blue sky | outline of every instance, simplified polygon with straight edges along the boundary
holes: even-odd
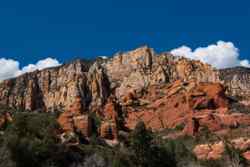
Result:
[[[239,50],[241,59],[250,59],[250,2],[246,0],[148,0],[42,0],[6,0],[0,2],[0,57],[9,58],[19,61],[21,67],[28,64],[50,57],[56,58],[60,62],[64,62],[77,57],[86,58],[91,58],[95,56],[108,56],[113,54],[118,51],[126,51],[146,44],[158,51],[167,51],[181,46],[186,45],[194,49],[200,46],[206,47],[211,44],[215,44],[219,40],[232,42]]]

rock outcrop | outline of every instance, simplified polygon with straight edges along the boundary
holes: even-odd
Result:
[[[77,132],[83,136],[87,137],[90,136],[90,135],[92,131],[91,127],[92,127],[91,121],[92,121],[89,116],[84,109],[81,102],[81,98],[80,97],[76,97],[76,101],[70,106],[70,108],[61,114],[60,115],[58,119],[58,122],[61,126],[65,133]]]
[[[219,73],[220,79],[223,84],[227,87],[227,90],[229,94],[235,96],[239,96],[244,97],[249,99],[250,97],[250,70],[249,68],[239,67],[235,67],[237,68],[232,68],[220,70]]]
[[[250,122],[249,115],[238,113],[231,113],[229,103],[228,95],[233,96],[241,96],[244,98],[250,97],[249,81],[250,75],[249,69],[242,69],[242,68],[218,70],[213,68],[209,65],[202,62],[174,56],[169,53],[162,53],[158,54],[152,49],[145,46],[132,51],[116,54],[113,58],[104,59],[100,58],[91,62],[89,61],[77,60],[59,67],[46,69],[25,74],[16,78],[4,81],[0,85],[0,104],[12,107],[17,107],[28,110],[39,110],[47,112],[63,112],[60,116],[58,120],[65,132],[77,131],[86,137],[91,134],[89,114],[93,112],[97,114],[101,121],[100,130],[100,135],[105,138],[116,139],[120,126],[118,123],[120,119],[118,114],[117,103],[122,109],[124,122],[124,126],[130,129],[134,128],[136,123],[140,120],[145,121],[147,126],[155,130],[160,130],[166,128],[171,128],[182,127],[183,133],[191,135],[195,135],[202,127],[206,126],[212,131],[217,131],[229,127],[237,127],[239,123],[248,126]]]
[[[250,140],[249,138],[245,138],[241,137],[239,138],[233,139],[227,143],[221,141],[213,143],[197,145],[194,149],[193,151],[195,155],[196,155],[198,159],[207,160],[213,160],[220,159],[225,151],[226,144],[227,146],[228,147],[233,147],[233,148],[241,151],[242,152],[242,156],[246,158],[248,160],[250,160],[249,157],[249,153],[248,149],[250,149]]]
[[[87,110],[91,105],[96,107],[102,105],[109,93],[109,85],[102,68],[99,66],[90,62],[77,60],[69,64],[64,65],[60,67],[52,68],[25,74],[17,78],[12,79],[4,81],[0,84],[0,102],[1,104],[15,107],[19,107],[28,110],[35,110],[52,111],[59,110],[63,108],[67,109],[75,101],[75,97],[80,97],[82,102],[83,108]]]
[[[101,116],[102,120],[100,128],[100,136],[107,139],[118,139],[118,118],[119,107],[117,103],[116,102],[115,98],[111,96],[108,100],[107,103],[104,107],[103,111],[101,112]]]
[[[222,157],[225,150],[225,146],[223,142],[222,141],[215,143],[211,144],[207,144],[197,145],[194,149],[193,151],[195,155],[196,155],[198,159],[207,160],[211,160],[220,159]]]
[[[80,60],[76,60],[68,64],[63,65],[59,67],[28,73],[16,78],[4,81],[0,85],[0,103],[9,106],[15,106],[30,110],[41,109],[47,111],[60,109],[63,107],[68,108],[70,104],[74,101],[74,97],[80,96],[82,100],[83,106],[87,109],[97,108],[105,103],[111,92],[115,93],[116,97],[120,100],[130,92],[138,93],[145,89],[150,85],[170,83],[177,80],[187,81],[192,79],[201,82],[222,82],[228,86],[228,90],[233,94],[241,94],[235,89],[238,85],[237,89],[250,95],[248,82],[249,76],[243,69],[245,75],[240,75],[242,70],[236,70],[235,74],[225,70],[218,71],[207,64],[201,62],[173,56],[168,53],[157,54],[150,48],[144,46],[133,51],[116,54],[113,58],[107,59],[99,59],[93,62]]]
[[[179,58],[175,57],[168,53],[163,53],[158,55],[151,49],[147,47],[143,47],[127,53],[121,53],[115,56],[107,62],[104,66],[106,69],[111,85],[111,87],[115,89],[116,96],[120,99],[125,96],[126,96],[128,92],[135,92],[137,93],[145,89],[150,85],[161,84],[169,83],[179,79],[186,81],[191,79],[195,79],[201,82],[214,82],[219,81],[218,72],[209,65],[201,63],[202,62],[188,60],[184,58]]]
[[[224,87],[218,83],[202,83],[194,81],[184,82],[179,80],[169,85],[154,86],[150,87],[145,95],[137,99],[138,103],[126,106],[127,113],[126,124],[130,129],[134,128],[137,122],[143,120],[148,127],[156,131],[168,128],[174,128],[182,126],[183,133],[193,136],[198,133],[201,129],[205,127],[214,132],[224,129],[238,126],[239,124],[249,126],[250,124],[250,115],[238,113],[233,113],[229,111],[229,100],[226,96]]]
[[[0,114],[0,129],[1,131],[4,127],[5,129],[6,124],[11,123],[13,120],[11,114],[7,112]]]

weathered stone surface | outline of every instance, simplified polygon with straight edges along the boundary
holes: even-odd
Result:
[[[126,106],[127,116],[125,120],[127,128],[133,129],[138,121],[143,120],[148,128],[152,128],[155,132],[167,128],[171,128],[182,127],[182,133],[192,136],[197,135],[203,128],[207,128],[213,132],[221,132],[224,128],[225,130],[242,126],[250,126],[250,115],[242,113],[231,113],[229,106],[229,100],[225,93],[225,89],[220,83],[202,83],[194,81],[185,82],[178,80],[172,84],[166,85],[151,86],[143,96],[136,99],[139,103]]]
[[[79,97],[77,97],[75,102],[70,106],[70,108],[61,114],[58,119],[58,122],[64,131],[69,133],[73,132],[77,132],[81,134],[86,137],[90,136],[91,132],[91,120],[87,113],[84,110],[81,102],[81,98]]]
[[[138,104],[138,106],[128,106],[127,109],[128,113],[128,117],[126,120],[127,126],[132,129],[133,129],[136,124],[139,120],[143,120],[146,124],[146,125],[154,130],[158,130],[166,128],[173,128],[177,126],[183,124],[187,126],[184,128],[184,132],[188,134],[192,135],[198,131],[200,127],[204,126],[208,126],[209,130],[215,131],[221,129],[223,124],[219,118],[223,115],[229,115],[228,106],[228,100],[224,93],[224,88],[221,84],[215,83],[201,83],[193,81],[187,82],[182,82],[179,80],[170,85],[161,87],[157,86],[153,86],[149,88],[148,93],[143,96],[139,100],[147,101],[147,103],[143,105]]]
[[[150,48],[146,46],[132,51],[116,54],[113,58],[105,59],[100,58],[92,62],[77,60],[59,67],[47,69],[26,74],[16,78],[4,81],[0,85],[0,104],[31,110],[55,111],[58,110],[65,111],[60,116],[58,120],[65,131],[73,131],[77,130],[86,136],[91,134],[89,113],[96,112],[102,122],[100,129],[100,135],[105,137],[112,128],[112,136],[116,139],[118,128],[117,122],[118,118],[116,104],[121,105],[126,125],[129,129],[133,129],[137,122],[142,119],[145,122],[147,127],[157,130],[168,128],[173,128],[183,125],[183,133],[191,135],[195,135],[202,127],[206,126],[212,131],[217,131],[229,127],[237,127],[239,123],[248,126],[250,125],[250,119],[249,114],[231,113],[229,105],[228,95],[236,95],[243,96],[244,100],[241,104],[248,104],[250,95],[249,83],[250,73],[248,69],[241,70],[243,68],[218,70],[213,68],[209,65],[199,61],[189,60],[185,58],[175,57],[169,53],[163,53],[157,54]],[[108,99],[113,95],[113,101]]]
[[[102,120],[100,130],[100,136],[107,139],[117,139],[118,137],[118,124],[118,109],[119,109],[114,98],[112,97],[110,97],[102,112]]]
[[[219,159],[222,157],[225,150],[225,143],[224,143],[221,141],[218,142],[206,144],[197,145],[193,150],[194,153],[198,159],[206,160]],[[250,160],[249,155],[249,151],[245,151],[250,148],[250,140],[249,138],[245,138],[241,137],[239,138],[233,139],[226,144],[230,147],[233,147],[243,152],[242,156],[243,155],[247,160]]]
[[[219,80],[218,76],[218,72],[210,66],[202,63],[198,61],[193,61],[182,58],[178,58],[171,55],[172,54],[164,53],[158,55],[150,48],[146,47],[142,47],[130,52],[118,54],[104,65],[107,70],[107,74],[111,83],[113,88],[116,88],[116,95],[119,99],[124,96],[126,96],[128,92],[139,92],[151,85],[163,83],[168,83],[180,79],[185,80],[196,79],[199,81],[208,82],[206,81],[214,82]]]
[[[217,142],[219,143],[209,144],[204,144],[196,146],[193,151],[195,155],[196,155],[198,159],[208,160],[212,160],[219,159],[221,158],[223,153],[225,149],[224,143],[222,142]]]
[[[116,123],[115,122],[111,122],[106,121],[102,122],[100,129],[100,136],[107,139],[116,139],[118,138],[117,135],[118,132]]]
[[[123,53],[119,53],[112,58],[103,60],[102,59],[92,62],[77,60],[59,67],[47,69],[26,74],[14,79],[8,80],[0,84],[0,103],[12,106],[16,106],[31,110],[42,109],[46,111],[60,109],[64,107],[68,108],[70,104],[74,101],[74,97],[80,96],[84,107],[90,109],[95,109],[104,104],[110,94],[114,92],[119,101],[130,92],[139,93],[147,88],[148,86],[157,84],[168,83],[178,80],[188,81],[194,79],[200,82],[222,82],[227,85],[230,93],[237,94],[244,92],[244,94],[250,94],[248,80],[249,82],[248,70],[244,70],[244,75],[239,75],[243,70],[238,70],[234,73],[224,70],[219,71],[206,64],[196,61],[190,60],[183,58],[175,57],[168,53],[157,54],[150,47],[142,47],[135,50]]]
[[[11,123],[13,121],[12,117],[10,113],[6,112],[7,113],[0,114],[0,129],[4,128],[4,127],[7,123]]]
[[[227,86],[228,89],[227,90],[229,94],[236,96],[240,96],[250,98],[250,70],[249,68],[239,67],[235,67],[237,68],[232,68],[220,70],[220,79],[225,86]]]
[[[52,111],[64,108],[68,108],[74,102],[75,98],[79,96],[82,100],[82,104],[85,109],[102,105],[105,101],[110,92],[109,91],[109,87],[108,80],[105,75],[102,68],[95,63],[94,65],[89,62],[77,60],[69,64],[64,65],[60,67],[46,69],[42,71],[38,71],[31,73],[25,74],[17,78],[5,81],[0,84],[0,103],[5,105],[14,106],[20,107],[25,109],[32,110],[41,109],[47,111]]]
[[[250,151],[247,151],[242,154],[244,158],[248,161],[250,161]]]

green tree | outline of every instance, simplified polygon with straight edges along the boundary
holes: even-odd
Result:
[[[149,130],[147,130],[145,125],[144,122],[138,122],[133,132],[132,133],[131,148],[134,153],[134,163],[139,167],[176,167],[177,162],[176,161],[175,155],[176,155],[173,149],[169,149],[164,142],[155,135]]]
[[[132,163],[131,159],[130,161],[130,156],[127,152],[127,154],[123,153],[120,151],[116,151],[116,152],[113,159],[112,163],[112,167],[125,167],[134,166]]]
[[[153,139],[151,132],[147,130],[145,125],[144,122],[140,121],[141,122],[138,122],[132,134],[131,147],[133,150],[135,154],[135,163],[140,167],[148,167],[150,163],[149,161],[150,161],[152,155],[151,154],[151,143]]]
[[[41,166],[49,159],[50,159],[55,147],[57,143],[56,134],[55,136],[55,131],[58,127],[55,118],[51,115],[45,113],[41,114],[23,113],[17,113],[14,118],[14,122],[8,128],[6,132],[6,139],[7,147],[10,151],[12,160],[16,162],[17,167],[37,167]]]

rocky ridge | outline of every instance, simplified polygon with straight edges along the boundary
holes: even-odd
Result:
[[[151,85],[169,83],[178,80],[189,81],[187,80],[194,79],[200,82],[222,82],[228,86],[228,90],[233,94],[240,94],[240,92],[244,92],[248,93],[248,81],[250,74],[246,72],[243,77],[240,72],[233,74],[229,71],[226,75],[226,70],[217,70],[206,64],[196,61],[183,58],[175,57],[168,53],[156,54],[151,48],[143,47],[129,52],[116,54],[113,58],[107,59],[100,59],[90,62],[91,61],[76,60],[62,66],[26,74],[16,78],[4,81],[0,85],[0,103],[6,105],[19,107],[30,110],[35,110],[40,109],[48,111],[57,109],[63,106],[67,108],[73,102],[75,97],[80,96],[83,104],[86,109],[92,108],[98,106],[103,105],[112,91],[115,92],[116,97],[120,100],[130,92],[134,91],[139,92]],[[240,77],[239,81],[236,77]],[[236,89],[237,85],[240,89]],[[231,78],[235,78],[233,81]]]
[[[220,80],[227,88],[227,90],[231,95],[245,97],[249,98],[250,92],[250,70],[249,68],[239,67],[234,67],[236,68],[231,68],[219,70],[219,74]]]
[[[58,120],[65,132],[71,132],[76,130],[86,136],[90,136],[91,132],[89,114],[94,112],[102,120],[99,129],[100,136],[107,138],[117,138],[121,115],[124,118],[122,124],[129,129],[133,129],[134,125],[140,120],[145,121],[149,127],[156,131],[168,128],[174,128],[178,126],[183,126],[182,132],[185,134],[194,135],[199,132],[202,127],[206,126],[213,131],[218,131],[232,127],[237,127],[240,122],[247,126],[250,125],[250,118],[247,114],[235,113],[230,112],[229,96],[239,96],[244,97],[245,102],[250,95],[249,88],[249,82],[250,74],[248,69],[242,68],[218,70],[213,68],[209,65],[202,62],[174,56],[169,53],[162,53],[158,54],[152,49],[148,47],[142,47],[131,51],[117,54],[111,58],[99,58],[94,61],[89,61],[77,60],[59,67],[28,73],[16,78],[4,81],[0,85],[0,104],[24,109],[34,111],[57,112],[55,111],[64,112],[60,115]],[[118,110],[123,114],[118,115]]]

